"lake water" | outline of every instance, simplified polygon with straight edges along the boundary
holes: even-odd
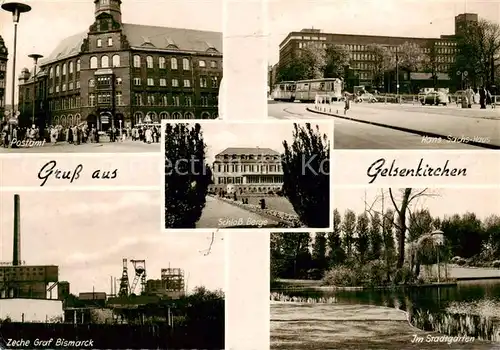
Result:
[[[426,330],[442,331],[446,329],[445,333],[452,335],[469,335],[488,340],[500,340],[500,279],[494,280],[459,281],[456,286],[422,287],[414,288],[409,287],[386,290],[381,289],[377,290],[333,291],[320,291],[309,289],[297,291],[281,291],[279,292],[292,296],[316,299],[322,298],[335,299],[337,303],[352,304],[366,304],[398,308],[408,312],[414,325]]]

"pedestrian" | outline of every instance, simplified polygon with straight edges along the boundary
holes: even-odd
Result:
[[[482,86],[479,90],[480,102],[480,109],[486,109],[486,89],[483,87]]]
[[[349,110],[350,106],[350,94],[347,92],[345,92],[344,95],[345,104],[344,109],[344,115],[346,115],[348,110]]]

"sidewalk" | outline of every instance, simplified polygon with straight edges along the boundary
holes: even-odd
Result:
[[[322,304],[271,302],[271,349],[305,349],[309,350],[338,349],[395,349],[493,349],[498,347],[490,342],[476,340],[468,343],[460,343],[454,342],[449,345],[445,342],[426,342],[427,337],[443,337],[440,333],[423,331],[410,325],[405,312],[392,308],[368,305]],[[411,342],[415,338],[423,339],[423,342]]]
[[[500,110],[494,109],[481,110],[477,109],[461,109],[453,107],[427,107],[407,105],[371,105],[351,104],[351,109],[344,116],[343,103],[328,105],[308,105],[306,109],[311,112],[379,126],[430,137],[436,139],[428,139],[428,143],[439,143],[462,142],[483,148],[500,149]]]

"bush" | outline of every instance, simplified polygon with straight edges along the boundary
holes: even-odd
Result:
[[[371,286],[381,286],[387,284],[387,278],[386,267],[384,262],[379,260],[374,260],[362,266],[363,271],[363,275],[365,275],[367,279],[368,284]]]
[[[359,286],[363,279],[361,272],[357,269],[353,269],[343,266],[337,266],[339,267],[334,267],[330,270],[325,273],[323,280],[325,284],[335,286]]]
[[[496,260],[492,262],[492,267],[496,268],[500,267],[500,260]]]
[[[394,284],[408,284],[415,283],[417,279],[415,275],[411,269],[409,265],[405,265],[399,269],[396,270],[394,275],[394,279],[393,280]]]

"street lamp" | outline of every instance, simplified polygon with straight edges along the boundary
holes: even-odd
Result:
[[[30,6],[22,3],[16,2],[8,2],[1,5],[2,9],[6,11],[11,12],[13,16],[14,30],[13,56],[12,77],[11,116],[11,118],[17,118],[15,111],[15,82],[16,78],[15,74],[16,64],[17,34],[17,26],[19,22],[21,13],[28,12],[32,9]],[[9,130],[11,145],[12,141],[13,131],[12,124],[9,120]]]
[[[456,75],[461,77],[461,90],[465,89],[464,88],[464,83],[463,85],[464,79],[468,76],[468,72],[466,71],[460,72],[462,71],[457,71]]]
[[[43,55],[34,53],[27,56],[31,58],[32,58],[34,62],[33,79],[34,83],[33,92],[33,102],[32,121],[32,125],[36,124],[35,123],[35,117],[36,111],[35,109],[37,96],[36,91],[36,76],[37,72],[36,72],[38,60],[43,57]]]

